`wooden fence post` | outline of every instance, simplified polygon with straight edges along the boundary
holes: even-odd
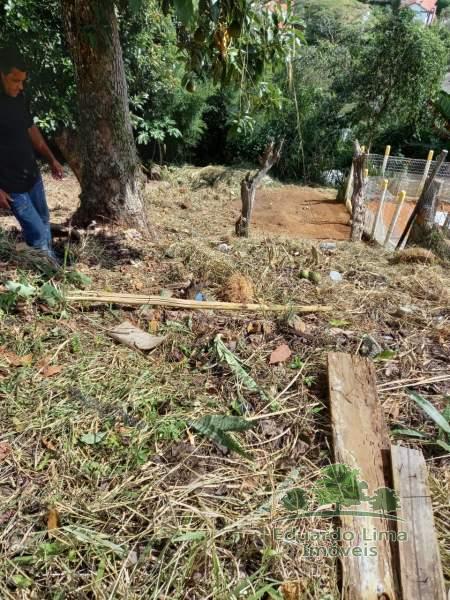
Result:
[[[427,160],[422,178],[421,183],[420,181],[418,192],[419,196],[422,191],[424,186],[431,166],[434,154],[434,150],[430,150],[428,154]]]
[[[352,187],[354,175],[354,168],[353,161],[352,163],[348,179],[347,184],[345,195],[345,204],[347,209],[350,214],[352,214],[351,195],[352,197]]]
[[[383,179],[383,189],[382,193],[374,221],[373,228],[372,227],[371,237],[375,240],[375,235],[382,213],[388,186],[388,179]]]
[[[391,146],[389,145],[387,145],[385,149],[385,152],[382,167],[381,175],[384,176],[387,165],[391,150]]]
[[[406,191],[402,190],[398,195],[397,207],[390,224],[383,246],[387,248],[396,224],[401,210],[403,206],[406,195]]]

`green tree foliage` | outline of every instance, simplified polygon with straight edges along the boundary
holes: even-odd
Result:
[[[387,129],[397,127],[402,123],[407,122],[418,129],[429,116],[428,103],[437,94],[446,68],[447,52],[438,32],[434,28],[426,27],[415,21],[413,13],[407,10],[402,10],[395,14],[386,14],[361,38],[352,46],[352,59],[349,72],[339,78],[337,87],[343,103],[347,103],[349,124],[353,126],[358,136],[370,144]]]

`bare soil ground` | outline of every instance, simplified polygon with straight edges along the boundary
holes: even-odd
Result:
[[[446,576],[450,574],[448,525],[449,455],[437,441],[445,441],[434,422],[421,411],[408,392],[414,389],[444,413],[450,391],[450,281],[448,267],[431,258],[424,263],[397,262],[379,246],[338,241],[336,251],[322,251],[318,240],[345,234],[346,216],[329,191],[286,188],[269,180],[259,195],[254,229],[248,241],[233,236],[241,172],[219,168],[197,169],[168,169],[165,181],[147,185],[147,204],[158,238],[152,240],[133,230],[95,229],[69,248],[76,265],[57,274],[31,267],[14,234],[0,236],[1,313],[0,324],[0,597],[5,600],[34,599],[269,600],[337,600],[340,596],[336,558],[309,558],[282,530],[277,540],[273,530],[290,514],[282,500],[288,491],[302,487],[310,498],[321,469],[333,462],[326,371],[327,352],[336,351],[363,354],[375,362],[379,395],[393,440],[422,449],[427,461],[436,524]],[[185,296],[200,290],[209,299],[221,298],[230,287],[229,277],[238,273],[252,283],[255,301],[330,305],[331,312],[301,315],[301,324],[294,330],[289,315],[181,311],[101,305],[65,304],[57,294],[84,284],[88,289]],[[251,429],[233,434],[252,459],[227,450],[196,431],[192,422],[210,414],[235,415],[255,420]],[[164,343],[148,354],[112,342],[106,331],[127,319],[148,332],[164,335]],[[75,208],[78,185],[71,179],[46,183],[54,221],[64,222]],[[219,336],[257,386],[250,390],[246,378],[218,355],[215,339]],[[335,524],[324,518],[296,521],[297,534],[332,531]],[[12,296],[3,284],[12,280],[36,288],[31,298]],[[271,365],[271,353],[285,343],[292,351],[289,360]],[[287,216],[304,215],[309,221],[300,234]],[[303,268],[319,274],[315,283],[298,276]],[[397,429],[415,430],[422,438],[393,433]],[[290,224],[288,235],[277,235],[285,217]],[[331,269],[343,274],[340,284],[330,281]],[[276,222],[274,207],[284,203],[284,215]],[[74,270],[91,279],[75,279]]]

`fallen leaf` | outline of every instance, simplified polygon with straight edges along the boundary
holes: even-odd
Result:
[[[42,373],[41,373],[43,377],[50,377],[54,376],[62,371],[64,367],[60,365],[55,365],[53,366],[47,366],[42,369]]]
[[[33,356],[32,354],[28,354],[23,356],[18,355],[13,352],[5,350],[4,348],[0,348],[0,352],[7,362],[13,366],[19,367],[20,366],[27,366],[31,365]]]
[[[284,600],[300,600],[303,596],[304,588],[300,581],[287,581],[282,584],[281,589],[282,594]]]
[[[292,353],[288,345],[286,344],[282,344],[275,349],[271,354],[269,364],[274,364],[281,363],[287,361],[291,357]]]
[[[113,329],[108,331],[108,335],[117,341],[126,345],[134,349],[145,350],[150,350],[160,345],[165,339],[165,337],[159,336],[153,336],[133,325],[130,321],[125,321]]]
[[[102,441],[105,436],[106,436],[107,432],[99,432],[95,433],[90,433],[84,434],[79,438],[82,443],[89,445],[93,445],[98,443]]]
[[[11,448],[9,444],[5,442],[0,442],[0,460],[2,460],[8,456],[11,452]]]
[[[57,529],[59,526],[59,515],[58,511],[54,508],[50,508],[47,517],[47,528],[48,530]]]
[[[42,437],[41,441],[43,446],[52,451],[56,452],[57,450],[56,446],[54,445],[52,441],[45,437]]]
[[[149,331],[152,333],[156,333],[159,329],[160,324],[159,321],[155,320],[151,320],[149,323]]]

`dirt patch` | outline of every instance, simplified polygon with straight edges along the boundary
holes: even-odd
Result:
[[[313,239],[348,240],[350,235],[349,215],[344,205],[335,200],[336,190],[295,186],[291,185],[275,189],[262,189],[257,192],[253,218],[253,226],[261,231],[300,238]]]

